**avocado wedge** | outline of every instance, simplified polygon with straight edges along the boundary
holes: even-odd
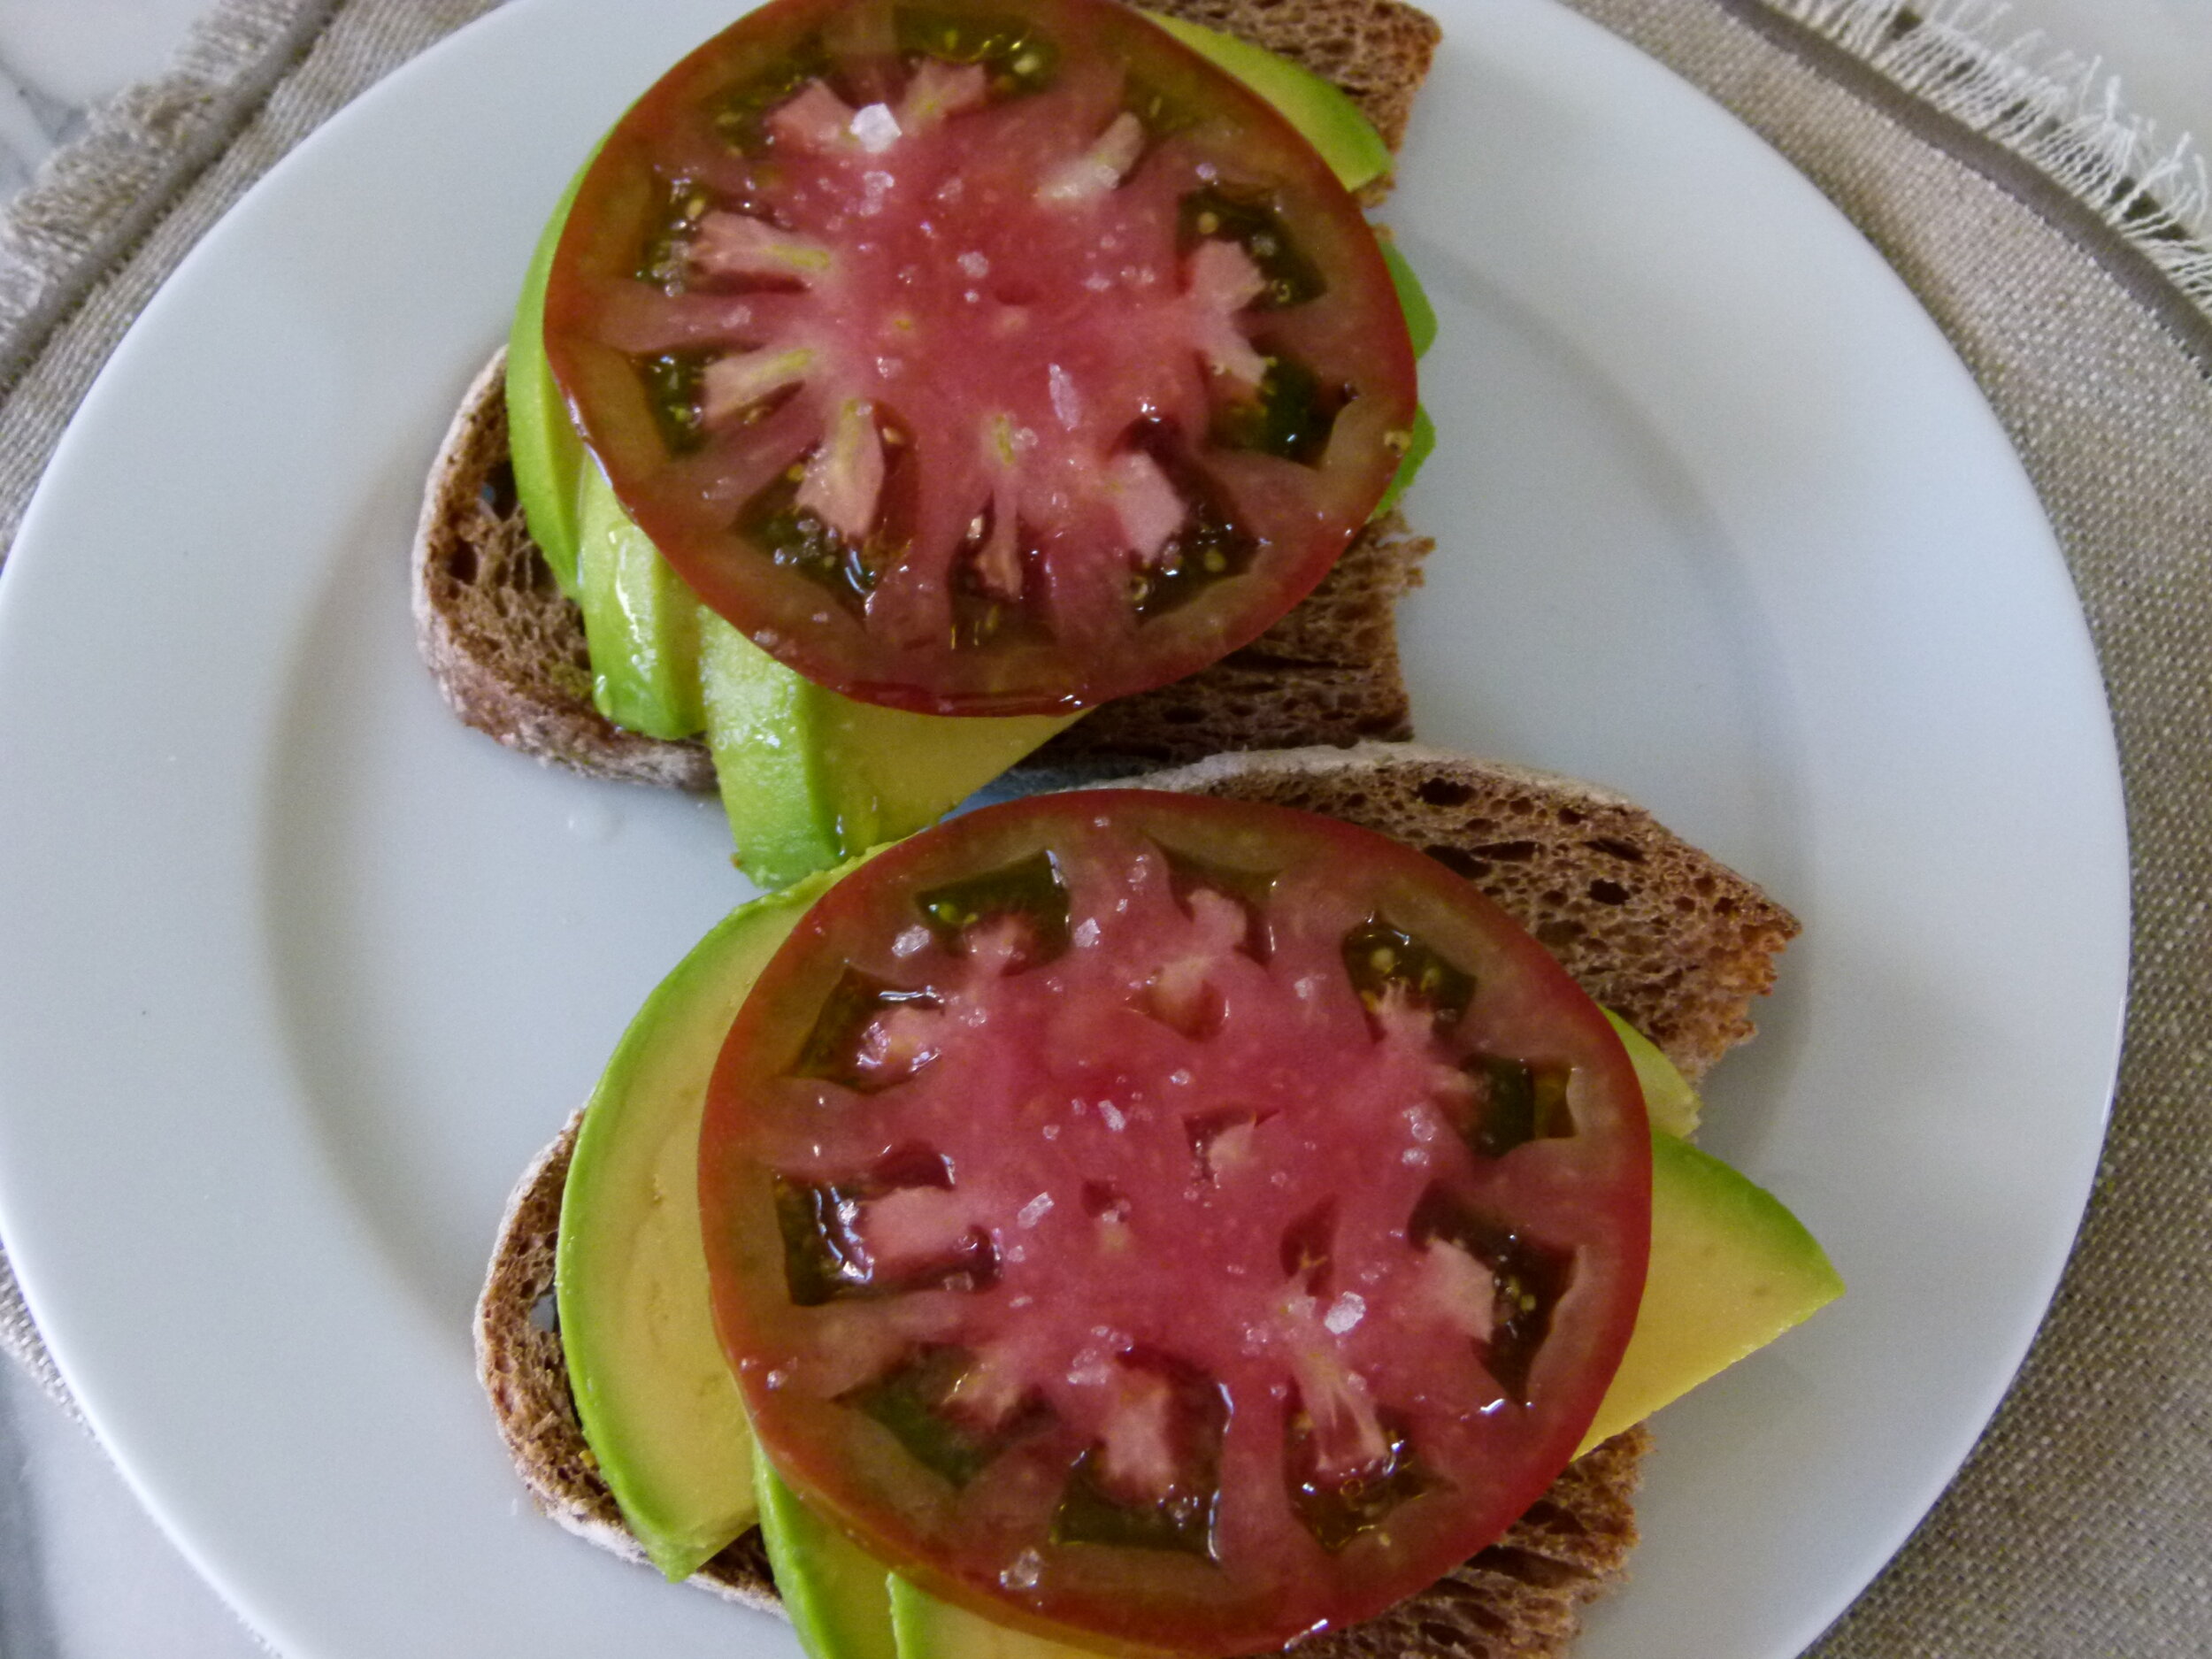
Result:
[[[713,1326],[696,1196],[696,1148],[705,1086],[730,1024],[763,965],[833,876],[826,875],[739,909],[706,936],[652,994],[626,1032],[587,1108],[564,1194],[557,1256],[557,1305],[572,1387],[582,1428],[622,1512],[651,1560],[672,1580],[686,1577],[754,1521],[753,1440]]]
[[[783,1481],[765,1457],[754,1459],[761,1529],[778,1589],[809,1659],[896,1659],[901,1650],[894,1636],[893,1579],[887,1569],[808,1507]]]
[[[526,270],[511,331],[507,352],[506,397],[510,457],[517,493],[532,534],[565,595],[578,599],[579,488],[584,467],[585,448],[573,427],[542,345],[545,301],[551,265],[572,204],[589,165],[588,159],[569,184],[540,236]]]
[[[1355,104],[1335,86],[1301,65],[1234,36],[1174,17],[1147,11],[1150,21],[1257,94],[1290,122],[1329,165],[1347,190],[1356,191],[1389,174],[1394,162],[1390,150]]]
[[[891,1619],[896,1640],[897,1659],[1094,1659],[1094,1650],[1076,1647],[1000,1624],[933,1597],[895,1573],[890,1579]]]
[[[1780,1201],[1716,1157],[1672,1135],[1655,1130],[1653,1136],[1652,1246],[1645,1293],[1630,1344],[1580,1449],[1586,1452],[1770,1341],[1843,1293],[1844,1284],[1816,1240]]]

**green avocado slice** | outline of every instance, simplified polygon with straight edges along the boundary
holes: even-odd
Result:
[[[1680,1071],[1656,1045],[1610,1009],[1602,1010],[1627,1052],[1645,1096],[1647,1115],[1652,1127],[1676,1137],[1687,1137],[1696,1131],[1701,1109],[1701,1098]]]
[[[579,488],[584,468],[585,447],[574,429],[543,347],[544,305],[550,269],[568,212],[590,163],[588,158],[567,187],[541,234],[526,273],[509,339],[505,374],[510,456],[517,495],[531,533],[565,595],[578,599]]]
[[[978,1614],[938,1600],[895,1573],[889,1578],[890,1617],[895,1633],[897,1659],[1096,1659],[1094,1650],[1078,1647],[998,1624]]]
[[[649,996],[624,1034],[587,1107],[565,1187],[557,1248],[557,1307],[570,1379],[582,1429],[626,1519],[654,1563],[672,1580],[687,1577],[751,1523],[755,1514],[752,1435],[713,1327],[696,1195],[696,1148],[704,1088],[729,1025],[763,965],[834,876],[828,875],[740,908],[706,936]]]
[[[1275,107],[1330,165],[1346,188],[1354,192],[1389,173],[1394,162],[1391,153],[1378,132],[1347,95],[1325,80],[1298,65],[1234,36],[1168,15],[1147,11],[1148,19]]]
[[[776,1585],[809,1659],[895,1659],[901,1650],[895,1638],[891,1578],[887,1569],[805,1504],[782,1480],[765,1456],[754,1458],[761,1529]]]
[[[660,739],[680,739],[699,732],[707,722],[700,686],[700,601],[626,513],[595,462],[580,469],[577,526],[577,585],[592,664],[595,703],[609,719],[628,730]]]
[[[1589,1450],[1764,1345],[1844,1293],[1843,1282],[1816,1240],[1780,1201],[1726,1164],[1672,1134],[1653,1133],[1652,1246],[1645,1293],[1630,1344],[1580,1449]]]
[[[808,680],[772,657],[703,604],[626,515],[596,465],[586,465],[580,479],[580,601],[591,653],[595,703],[617,725],[658,738],[706,734],[741,870],[770,890],[929,825],[1079,717],[1056,715],[958,719],[865,705]]]
[[[1438,334],[1438,321],[1434,309],[1412,265],[1392,239],[1379,238],[1379,245],[1387,265],[1408,326],[1409,333],[1417,359],[1425,357]]]
[[[1375,511],[1378,516],[1394,508],[1435,447],[1436,434],[1432,422],[1425,408],[1417,407],[1403,457]]]
[[[699,662],[709,744],[741,870],[768,889],[928,826],[1078,718],[1074,716],[962,718],[926,715],[863,703],[810,681],[759,649],[726,620],[701,608]]]

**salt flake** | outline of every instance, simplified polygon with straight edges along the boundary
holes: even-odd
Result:
[[[1333,1335],[1343,1336],[1359,1324],[1365,1312],[1365,1301],[1356,1293],[1348,1291],[1340,1294],[1324,1317],[1323,1324]]]
[[[882,154],[902,137],[902,130],[895,116],[886,104],[877,103],[864,106],[853,115],[849,128],[864,150],[872,155]]]
[[[1072,432],[1079,425],[1082,413],[1081,403],[1073,379],[1063,366],[1056,363],[1048,365],[1048,375],[1050,401],[1056,415],[1064,428]]]

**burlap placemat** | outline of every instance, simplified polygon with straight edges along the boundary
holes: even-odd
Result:
[[[2195,174],[2151,153],[2076,85],[1985,51],[1953,6],[1909,10],[1898,0],[1569,0],[1712,94],[1795,162],[1884,251],[1951,338],[2016,444],[2067,552],[2101,654],[2123,751],[2134,851],[2135,977],[2121,1086],[2103,1164],[2077,1255],[2019,1381],[1965,1470],[1906,1549],[1814,1651],[1826,1659],[2212,1653],[2212,255],[2188,231]],[[166,78],[119,99],[0,226],[0,546],[5,542],[68,415],[133,315],[197,237],[284,151],[383,73],[486,9],[493,0],[225,0]],[[0,1336],[67,1402],[0,1257]]]

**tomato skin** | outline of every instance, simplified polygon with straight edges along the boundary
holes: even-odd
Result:
[[[1441,865],[1367,832],[1281,809],[1138,792],[1093,792],[989,808],[892,849],[824,898],[772,963],[725,1044],[702,1136],[701,1195],[719,1328],[763,1442],[791,1484],[902,1573],[992,1617],[1118,1650],[1245,1654],[1373,1615],[1493,1541],[1563,1468],[1598,1405],[1634,1320],[1648,1238],[1649,1145],[1633,1071],[1601,1013],[1537,944]],[[940,1233],[964,1240],[893,1286],[795,1305],[791,1233],[777,1211],[794,1182],[835,1177],[871,1236],[867,1170],[918,1169],[925,1151],[946,1174],[905,1175],[902,1217],[954,1206]],[[1182,1423],[1175,1467],[1217,1472],[1217,1509],[1166,1548],[1105,1546],[1061,1535],[1087,1457],[1113,1444],[1128,1401]],[[1444,1212],[1508,1223],[1524,1245],[1573,1263],[1562,1289],[1526,1280],[1545,1304],[1523,1403],[1486,1372],[1505,1337],[1488,1318],[1489,1358],[1432,1304],[1439,1264],[1468,1261],[1424,1236]],[[1467,1123],[1415,1113],[1437,1058],[1469,1053],[1571,1069],[1572,1134],[1474,1157]],[[1324,1480],[1319,1519],[1294,1494],[1302,1440],[1292,1409],[1342,1363],[1361,1379],[1339,1396],[1411,1448],[1402,1479],[1373,1479],[1371,1516]],[[926,1468],[880,1409],[886,1380],[961,1345],[1010,1358],[963,1379],[1009,1402],[992,1435]],[[941,1015],[864,1087],[818,1061],[823,1010],[853,977],[936,997]],[[1437,957],[1435,1008],[1355,994],[1379,915],[1404,940],[1400,965]],[[1048,891],[1042,851],[1067,898],[1068,941],[1010,923],[1017,969],[1002,974],[972,944]],[[1205,933],[1211,1014],[1154,960],[1163,941],[1188,943]],[[1252,872],[1274,875],[1240,933],[1225,905]],[[1090,1320],[1114,1330],[1123,1369],[1080,1346]],[[949,933],[931,903],[983,914],[982,933]],[[969,1051],[954,1047],[964,1022],[1007,1033]],[[1164,1376],[1200,1410],[1159,1405]],[[1133,1255],[1105,1248],[1122,1210]],[[996,872],[995,896],[972,902],[974,877]]]
[[[1310,591],[1366,520],[1393,476],[1416,413],[1413,352],[1386,264],[1357,204],[1279,114],[1231,78],[1112,0],[957,0],[895,10],[887,0],[773,0],[678,65],[622,119],[582,181],[548,289],[546,349],[576,421],[629,512],[705,602],[792,668],[853,698],[918,711],[972,715],[1068,712],[1179,678],[1250,641]],[[995,150],[953,125],[910,134],[918,178],[958,159],[996,208],[917,207],[894,190],[879,215],[853,183],[868,157],[741,155],[717,132],[711,112],[743,88],[791,83],[797,66],[818,63],[850,99],[900,96],[899,18],[1016,20],[1058,53],[1049,85],[952,119],[990,124]],[[1203,178],[1265,200],[1326,291],[1289,304],[1232,307],[1227,321],[1186,320],[1172,289],[1196,280],[1177,212]],[[808,465],[857,402],[886,433],[882,515],[847,549],[848,588],[780,543],[757,505],[787,468]],[[679,276],[652,250],[675,181],[703,201],[761,215],[835,261],[831,273],[760,288]],[[1332,408],[1297,458],[1225,445],[1224,359],[1256,349],[1315,370]],[[748,352],[771,359],[788,346],[810,365],[734,426],[704,418],[676,451],[647,365]],[[1029,203],[1055,177],[1048,164],[1120,106],[1124,71],[1170,111],[1106,205],[1038,212]],[[1133,594],[1155,591],[1142,545],[1161,536],[1162,510],[1141,506],[1165,478],[1186,516],[1169,539],[1192,571],[1212,551],[1210,511],[1240,532],[1230,562],[1156,611],[1133,611]],[[907,363],[887,321],[918,272],[919,357]],[[1119,238],[1150,251],[1118,267],[1091,250]],[[1171,445],[1165,472],[1148,470],[1142,427]],[[993,458],[994,422],[1022,442]],[[991,273],[972,284],[955,272],[956,257]]]

